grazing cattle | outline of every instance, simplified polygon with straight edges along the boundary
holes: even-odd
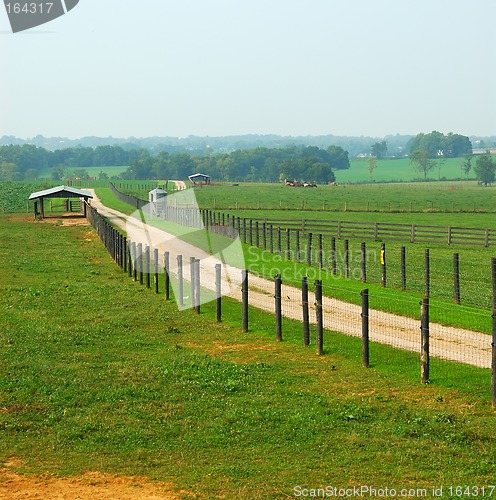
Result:
[[[285,178],[284,184],[285,186],[298,187],[317,187],[317,184],[314,182],[305,182],[303,183],[297,180],[289,181],[286,179]]]

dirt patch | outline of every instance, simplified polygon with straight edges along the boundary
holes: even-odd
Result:
[[[238,343],[226,345],[219,342],[214,341],[210,347],[200,345],[196,343],[190,342],[186,345],[191,348],[197,348],[202,349],[206,352],[213,354],[219,352],[241,352],[243,353],[256,351],[271,352],[278,350],[276,346],[267,344],[263,345],[258,345],[242,343]]]
[[[59,216],[49,216],[38,222],[47,223],[58,225],[67,226],[89,226],[90,224],[88,220],[84,217],[80,216],[68,215],[63,215]]]
[[[116,476],[94,472],[88,472],[78,477],[61,478],[49,477],[32,477],[18,474],[8,468],[0,468],[0,499],[44,500],[49,498],[53,500],[83,500],[87,499],[96,500],[152,500],[157,499],[164,500],[177,500],[181,497],[172,492],[173,483],[152,482],[142,477]],[[17,465],[17,460],[11,460],[7,465],[13,466]],[[193,498],[195,495],[189,495],[185,492],[180,492]]]

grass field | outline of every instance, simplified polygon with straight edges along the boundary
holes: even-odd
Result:
[[[415,170],[414,166],[408,158],[378,160],[376,169],[372,172],[372,179],[367,168],[368,164],[368,159],[361,159],[355,158],[350,160],[350,168],[346,170],[335,170],[336,179],[338,183],[368,183],[372,180],[374,182],[410,182],[416,180],[424,180],[423,174]],[[442,163],[438,161],[434,161],[434,167],[427,175],[427,180],[441,180],[446,179],[451,181],[456,180],[466,179],[465,173],[460,173],[460,162],[465,160],[458,158],[449,158]],[[468,179],[475,179],[475,175],[473,169],[469,172]],[[475,159],[472,163],[475,165]]]
[[[294,496],[295,488],[342,487],[365,485],[394,488],[428,488],[464,484],[492,485],[496,455],[493,427],[494,412],[490,405],[489,371],[433,360],[431,385],[419,385],[418,356],[377,345],[372,345],[372,369],[361,369],[359,341],[327,331],[323,358],[301,346],[301,325],[288,320],[284,322],[285,342],[274,342],[273,317],[250,309],[250,332],[240,332],[240,305],[225,299],[223,324],[215,324],[213,304],[204,306],[200,317],[189,311],[178,313],[175,304],[129,280],[109,258],[91,228],[29,221],[24,215],[0,216],[0,244],[2,328],[0,332],[3,375],[0,380],[0,459],[3,463],[16,457],[20,473],[77,475],[86,470],[143,476],[173,483],[185,498],[251,498],[272,499]]]
[[[330,212],[385,212],[416,213],[444,212],[448,213],[469,212],[496,212],[496,187],[483,188],[474,182],[431,182],[426,183],[379,184],[355,185],[320,186],[316,189],[287,187],[279,184],[261,184],[217,185],[194,190],[200,206],[208,208],[230,209],[293,210],[308,210]]]

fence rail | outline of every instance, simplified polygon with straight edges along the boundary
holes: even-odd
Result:
[[[227,225],[234,226],[233,220],[241,219],[241,226],[253,227],[257,224],[261,226],[270,227],[283,230],[298,231],[303,235],[309,233],[335,236],[339,239],[363,239],[381,241],[396,241],[414,243],[429,243],[453,245],[459,245],[492,246],[496,245],[496,228],[476,228],[452,226],[443,226],[391,223],[375,222],[362,222],[337,220],[266,218],[241,218],[224,211],[218,211],[207,209],[201,209],[202,218],[206,227],[216,224],[220,227]],[[138,208],[144,207],[148,202],[139,198],[122,193],[111,183],[110,186],[114,194],[122,201]],[[177,207],[177,211],[189,209]]]
[[[492,246],[496,245],[496,229],[484,228],[471,228],[452,226],[434,226],[411,224],[330,220],[297,219],[267,218],[250,218],[249,220],[284,230],[297,230],[304,234],[310,232],[330,235],[334,235],[338,238],[361,239],[388,241],[400,241],[414,243],[437,243],[451,245],[475,245]]]

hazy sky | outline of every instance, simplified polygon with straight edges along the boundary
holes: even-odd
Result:
[[[78,137],[88,135],[121,137],[262,134],[299,135],[360,135],[413,134],[433,131],[486,135],[496,135],[496,0],[249,0],[81,0],[75,8],[57,20],[23,33],[11,34],[5,9],[0,10],[0,53],[3,61],[0,84],[0,135],[31,137],[35,135]]]

